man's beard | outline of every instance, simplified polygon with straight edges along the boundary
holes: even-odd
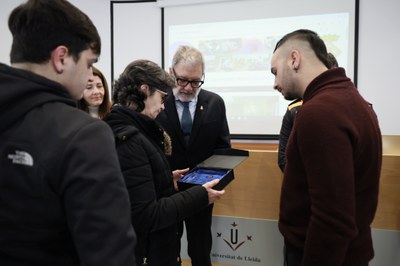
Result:
[[[284,95],[284,97],[285,99],[290,101],[295,100],[299,98],[298,96],[293,94],[294,93],[288,92],[287,91]]]

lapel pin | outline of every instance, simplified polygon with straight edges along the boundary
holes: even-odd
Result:
[[[203,110],[203,106],[201,104],[200,109],[201,110]]]

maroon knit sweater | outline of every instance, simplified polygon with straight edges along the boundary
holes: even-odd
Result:
[[[287,148],[287,161],[281,193],[279,228],[284,237],[287,246],[304,252],[302,266],[336,266],[353,265],[371,260],[374,256],[370,227],[375,214],[377,205],[382,155],[381,135],[376,115],[369,103],[364,100],[346,74],[343,68],[335,68],[326,71],[314,79],[307,88],[303,97],[304,103],[297,115]]]

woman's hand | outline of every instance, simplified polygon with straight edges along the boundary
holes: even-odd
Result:
[[[183,177],[189,170],[189,168],[184,168],[186,169],[179,169],[172,171],[173,177],[173,181],[175,190],[178,191],[178,188],[177,181]]]
[[[212,188],[219,183],[219,179],[214,179],[216,180],[213,180],[204,184],[203,185],[204,189],[205,187],[208,193],[209,203],[210,204],[211,204],[220,199],[225,192],[225,190],[224,190],[219,191]]]

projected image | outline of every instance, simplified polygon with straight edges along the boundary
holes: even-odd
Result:
[[[230,129],[233,134],[264,134],[268,132],[274,134],[279,134],[280,125],[288,104],[279,93],[273,90],[274,77],[270,73],[270,62],[276,43],[287,33],[300,28],[306,28],[316,31],[326,43],[328,51],[334,54],[340,65],[346,69],[351,65],[349,54],[349,29],[350,19],[348,13],[335,13],[329,14],[234,21],[177,25],[169,25],[168,30],[168,44],[170,57],[168,63],[170,66],[171,58],[178,46],[184,44],[192,45],[202,51],[205,61],[205,81],[203,88],[213,91],[221,95],[225,100]]]
[[[281,112],[285,112],[286,108],[282,111],[280,107],[287,105],[287,103],[279,93],[271,93],[272,88],[263,88],[263,91],[257,92],[247,92],[247,88],[242,88],[236,88],[236,93],[232,90],[221,90],[218,92],[220,96],[224,98],[226,105],[233,108],[227,108],[227,116],[230,128],[240,128],[240,134],[254,134],[254,125],[256,124],[259,132],[268,132],[271,123],[280,124],[282,121],[282,116],[276,115]]]
[[[252,71],[256,70],[263,71],[267,68],[265,58],[266,51],[262,40],[258,39],[248,39],[236,38],[234,39],[208,40],[199,42],[198,47],[203,53],[207,61],[207,72],[215,72],[224,71],[228,72],[237,71]]]

